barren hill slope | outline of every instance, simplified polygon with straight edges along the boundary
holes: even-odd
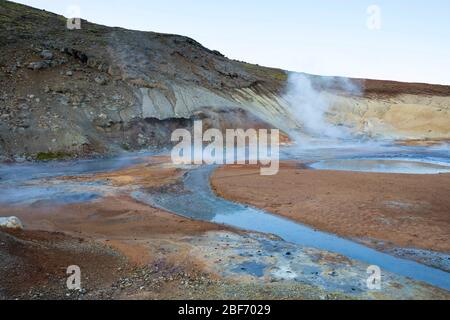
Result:
[[[220,128],[277,127],[286,132],[303,128],[301,114],[293,115],[293,108],[285,98],[288,75],[285,71],[229,60],[218,52],[207,49],[194,40],[187,37],[106,27],[83,21],[81,30],[67,30],[65,17],[2,0],[0,6],[0,155],[3,159],[22,155],[29,157],[48,158],[66,156],[81,156],[115,151],[165,146],[169,142],[171,131],[178,127],[189,127],[194,119],[204,119],[207,126]],[[330,98],[330,108],[326,115],[328,120],[336,124],[347,126],[356,132],[374,136],[385,136],[397,139],[450,138],[450,87],[419,84],[409,84],[368,80],[351,80],[363,89],[360,95],[348,94],[338,83],[321,89],[321,77],[308,76],[322,94]]]

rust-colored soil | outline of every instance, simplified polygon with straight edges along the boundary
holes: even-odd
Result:
[[[147,158],[147,163],[141,164],[110,172],[100,173],[93,175],[78,176],[74,177],[70,176],[60,178],[63,180],[90,181],[96,181],[100,180],[107,181],[111,184],[116,187],[135,185],[149,188],[162,186],[174,183],[181,177],[184,171],[170,164],[170,157],[162,156],[153,156]]]
[[[219,195],[232,200],[246,203],[295,220],[318,229],[338,234],[342,236],[359,238],[365,240],[369,239],[384,240],[395,246],[429,249],[450,253],[450,174],[430,175],[412,175],[323,171],[308,170],[294,163],[283,163],[277,176],[260,176],[258,168],[246,166],[229,166],[218,169],[211,179],[212,186]]]
[[[117,192],[95,201],[78,204],[61,205],[51,202],[38,202],[28,206],[0,207],[0,216],[18,216],[23,223],[26,231],[16,231],[0,230],[0,272],[8,277],[0,277],[0,298],[65,299],[81,298],[86,299],[126,298],[145,292],[148,298],[176,298],[185,297],[190,287],[172,288],[174,279],[185,281],[200,278],[203,273],[202,263],[188,256],[191,247],[184,242],[183,237],[200,235],[207,231],[222,230],[227,228],[212,224],[188,219],[145,205],[120,192],[120,187],[127,185],[139,185],[145,187],[159,187],[176,182],[182,171],[164,165],[159,166],[164,159],[153,159],[152,163],[109,173],[79,177],[67,177],[63,179],[100,180],[108,180],[114,186],[119,187]],[[71,265],[79,265],[82,271],[82,287],[88,290],[86,294],[74,293],[66,289],[66,268]]]
[[[160,237],[164,235],[190,235],[202,233],[206,231],[223,229],[216,225],[204,222],[190,220],[140,203],[127,196],[119,196],[115,197],[109,197],[93,202],[60,206],[43,205],[24,208],[18,207],[0,208],[0,217],[7,214],[19,217],[27,229],[51,231],[59,231],[81,236],[102,239],[145,239],[151,237]]]
[[[119,254],[101,244],[65,235],[60,233],[37,231],[13,231],[0,229],[0,242],[1,246],[0,255],[0,272],[5,276],[0,277],[0,298],[51,299],[59,299],[76,298],[74,294],[68,291],[66,285],[68,267],[74,265],[80,266],[82,274],[82,286],[90,291],[110,287],[124,273],[120,270],[126,267],[126,260]],[[96,297],[101,297],[97,290]]]

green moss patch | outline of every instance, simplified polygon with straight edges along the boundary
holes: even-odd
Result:
[[[257,65],[246,63],[242,63],[243,67],[247,70],[247,72],[254,74],[261,77],[274,79],[282,81],[286,81],[287,79],[287,73],[284,71],[280,69],[264,67]]]
[[[36,155],[36,160],[41,161],[45,161],[60,160],[70,158],[72,157],[72,154],[64,152],[58,151],[60,152],[41,152]]]

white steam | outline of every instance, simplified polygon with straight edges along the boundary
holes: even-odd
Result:
[[[330,93],[330,90],[334,89],[347,94],[360,94],[360,89],[348,79],[335,77],[313,77],[297,73],[289,73],[287,89],[284,99],[288,102],[292,109],[291,111],[296,121],[302,125],[304,132],[312,137],[323,138],[342,139],[349,138],[350,133],[347,128],[333,124],[327,121],[326,114],[334,103],[335,95]]]

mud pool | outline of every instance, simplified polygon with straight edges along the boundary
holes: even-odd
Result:
[[[379,172],[390,173],[413,174],[427,174],[450,173],[450,166],[449,166],[427,162],[411,161],[391,159],[390,160],[376,159],[351,159],[347,160],[325,160],[314,163],[309,166],[310,168],[322,170],[354,171],[361,172]]]

